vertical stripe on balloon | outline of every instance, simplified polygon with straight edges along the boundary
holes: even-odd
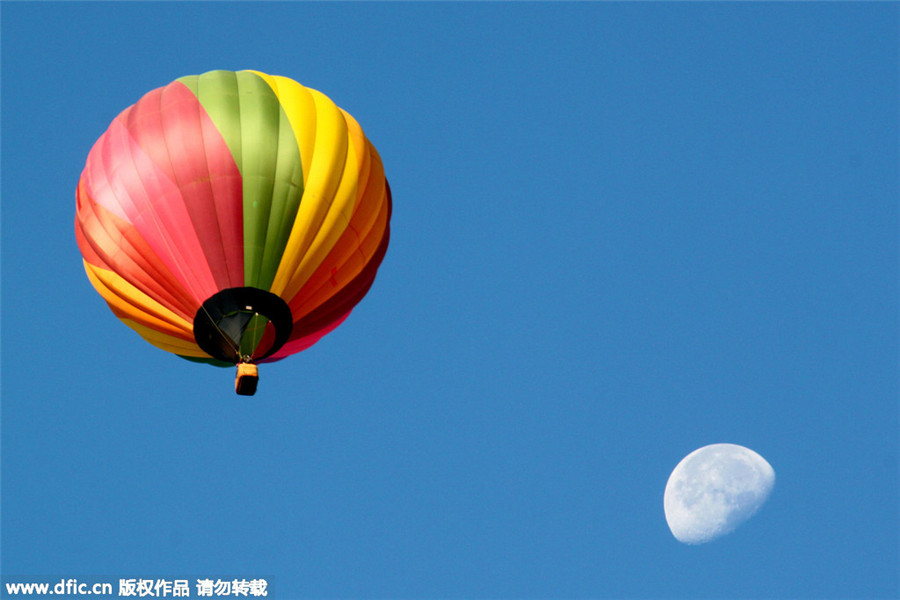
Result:
[[[214,71],[203,75],[180,78],[180,82],[192,90],[228,146],[241,175],[243,198],[242,206],[244,269],[243,285],[269,289],[282,255],[304,191],[302,165],[298,146],[289,122],[275,94],[262,78],[249,72]]]

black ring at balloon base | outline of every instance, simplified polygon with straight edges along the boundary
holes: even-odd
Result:
[[[194,337],[199,347],[213,358],[234,364],[256,361],[272,355],[288,341],[293,327],[293,321],[290,309],[280,297],[267,291],[251,287],[236,287],[223,290],[208,298],[197,311],[193,324]],[[274,329],[274,337],[270,345],[252,356],[243,356],[240,350],[244,335],[256,315],[264,317]]]

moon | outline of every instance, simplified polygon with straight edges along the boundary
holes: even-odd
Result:
[[[664,494],[664,512],[671,532],[678,541],[691,545],[705,543],[730,533],[756,513],[767,500],[774,486],[776,472],[764,458],[752,450],[736,444],[720,443],[702,447],[692,452],[680,461],[669,477]]]

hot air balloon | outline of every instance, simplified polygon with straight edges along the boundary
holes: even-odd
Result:
[[[251,71],[216,71],[180,78],[147,94],[116,117],[90,150],[76,190],[75,234],[88,278],[118,318],[154,346],[187,359],[219,366],[238,365],[235,387],[238,394],[253,395],[257,386],[257,364],[279,360],[306,349],[341,324],[370,288],[388,247],[391,195],[379,155],[354,118],[321,93],[288,78]]]

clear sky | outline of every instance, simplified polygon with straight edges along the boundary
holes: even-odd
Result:
[[[898,199],[900,195],[900,3],[819,3],[86,3],[2,2],[2,488],[0,575],[24,579],[266,577],[279,598],[895,598],[900,596],[898,453]],[[382,156],[394,199],[391,245],[372,291],[342,326],[305,353],[261,369],[260,391],[252,398],[233,395],[233,371],[190,363],[149,346],[114,317],[86,279],[74,238],[74,190],[89,149],[116,115],[146,92],[184,75],[216,69],[254,69],[289,77],[323,92],[357,118]],[[760,512],[731,535],[702,546],[683,546],[668,531],[661,500],[669,472],[691,450],[716,442],[738,443],[759,452],[777,472],[774,493]]]

